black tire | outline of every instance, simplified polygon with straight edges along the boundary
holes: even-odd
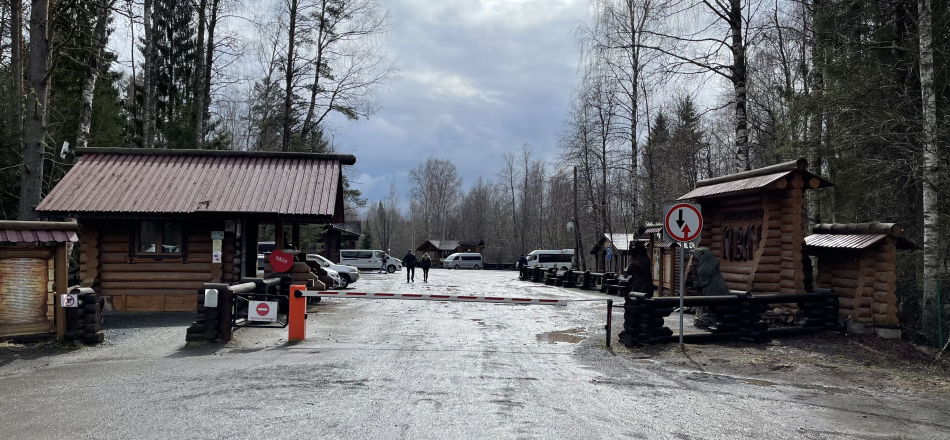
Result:
[[[453,269],[458,270],[460,269],[459,265],[457,264],[455,265],[454,265]]]
[[[480,268],[481,267],[477,264],[473,266],[473,270],[479,270]]]
[[[341,274],[341,284],[340,289],[345,289],[348,287],[349,283],[349,281],[348,276],[342,276]]]
[[[396,271],[396,267],[393,265],[389,265],[387,268],[387,272],[389,273],[393,273]]]
[[[565,266],[563,266],[562,265],[561,270],[566,271],[569,269]]]

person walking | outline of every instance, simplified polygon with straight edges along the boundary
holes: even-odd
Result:
[[[380,268],[379,273],[386,273],[387,271],[387,266],[388,254],[384,253],[382,257],[380,259],[381,263],[381,267]]]
[[[427,278],[430,267],[431,269],[432,261],[427,251],[423,256],[420,263],[423,272],[424,282],[427,283]]]
[[[407,270],[407,283],[414,282],[414,271],[417,259],[410,249],[409,249],[403,259],[403,264]]]
[[[527,261],[526,257],[522,254],[517,263],[519,271],[524,268],[527,264]]]

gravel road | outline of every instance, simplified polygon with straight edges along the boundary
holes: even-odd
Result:
[[[851,389],[834,382],[803,382],[785,373],[751,377],[709,372],[700,364],[682,366],[630,351],[603,347],[604,302],[583,300],[565,307],[392,300],[332,299],[310,308],[306,342],[287,344],[285,329],[241,329],[227,345],[185,346],[184,334],[194,315],[185,313],[106,316],[106,345],[73,351],[9,358],[0,364],[0,437],[18,439],[315,438],[580,438],[705,439],[950,438],[950,396]],[[366,273],[348,290],[377,292],[465,294],[587,300],[606,296],[518,281],[514,272],[432,270],[429,283],[405,283],[404,271],[388,275]],[[622,321],[618,312],[615,333]]]

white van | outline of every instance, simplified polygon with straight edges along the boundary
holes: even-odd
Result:
[[[563,249],[561,250],[536,250],[531,252],[526,256],[527,262],[527,267],[556,268],[562,270],[573,270],[573,263],[574,249]]]
[[[402,261],[391,256],[380,250],[340,250],[340,264],[352,266],[362,270],[368,270],[372,269],[379,270],[382,265],[382,259],[386,257],[386,268],[388,273],[393,273],[402,269]]]
[[[449,269],[471,269],[478,270],[483,267],[482,256],[478,253],[454,253],[443,259],[443,267]]]

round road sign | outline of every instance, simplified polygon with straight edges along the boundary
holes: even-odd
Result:
[[[694,240],[698,237],[702,230],[703,222],[702,216],[697,207],[685,203],[681,203],[673,206],[666,214],[664,225],[668,236],[677,241],[682,242],[689,242]]]
[[[269,307],[266,303],[259,303],[256,308],[256,311],[259,316],[267,316],[270,310]]]

